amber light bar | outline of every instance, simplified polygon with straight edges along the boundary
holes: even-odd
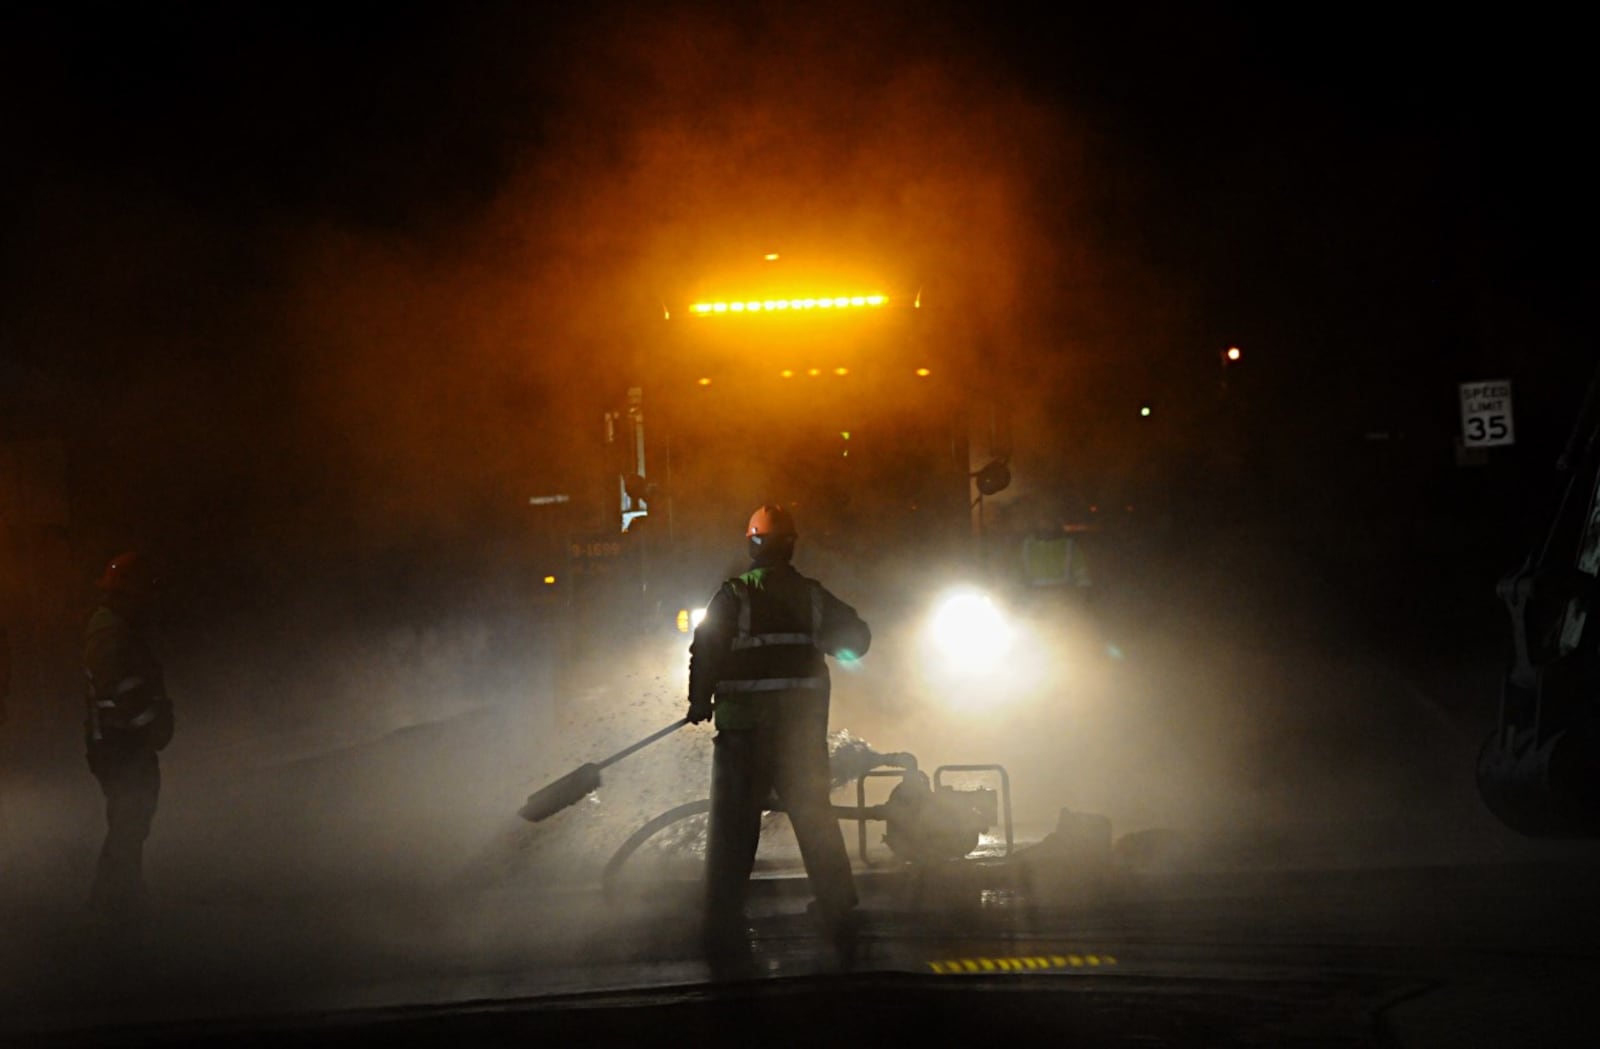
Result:
[[[881,294],[864,295],[843,295],[830,297],[696,302],[689,309],[692,316],[711,317],[760,313],[820,310],[875,308],[888,304],[888,296]]]

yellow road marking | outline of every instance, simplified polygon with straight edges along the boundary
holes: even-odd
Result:
[[[928,961],[928,967],[936,974],[1019,972],[1060,969],[1074,969],[1115,967],[1118,963],[1117,957],[1107,954],[1079,954],[1057,955],[1047,955],[1003,957],[983,957]]]

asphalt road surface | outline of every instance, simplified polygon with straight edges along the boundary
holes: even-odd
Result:
[[[1593,903],[1600,858],[1581,850],[1498,864],[1271,870],[1093,870],[1037,848],[1002,858],[860,872],[863,922],[853,946],[821,940],[804,915],[804,883],[794,870],[767,869],[756,882],[745,951],[708,958],[695,932],[692,881],[629,887],[607,900],[599,887],[510,887],[445,894],[289,899],[193,905],[157,901],[140,943],[117,945],[84,924],[51,930],[55,915],[9,915],[3,1032],[15,1045],[364,1044],[414,1039],[497,1045],[534,1038],[627,1038],[648,1044],[676,1043],[685,1035],[731,1037],[753,1022],[776,1044],[808,1044],[828,1031],[846,1038],[931,1037],[930,1016],[949,1034],[1070,1036],[1090,1044],[1221,1044],[1534,1045],[1581,1036],[1600,969],[1600,908]]]

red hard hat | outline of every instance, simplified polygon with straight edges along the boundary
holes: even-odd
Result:
[[[159,582],[148,559],[139,553],[130,551],[118,555],[109,561],[97,583],[99,589],[111,593],[121,593],[136,597],[148,596],[157,590]]]
[[[795,524],[792,514],[781,506],[773,504],[764,504],[753,513],[748,524],[746,538],[793,537],[797,535]]]

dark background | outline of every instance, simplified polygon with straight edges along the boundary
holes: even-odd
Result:
[[[3,26],[3,246],[0,250],[0,406],[14,462],[7,519],[14,607],[74,615],[105,556],[128,546],[153,552],[177,595],[169,624],[180,639],[314,603],[377,618],[410,617],[494,585],[515,602],[533,534],[525,497],[576,484],[613,366],[662,287],[713,250],[835,239],[912,259],[953,308],[957,334],[984,348],[1016,411],[1018,493],[1114,492],[1149,508],[1166,543],[1200,557],[1220,535],[1299,551],[1320,567],[1319,600],[1343,603],[1381,634],[1434,649],[1500,644],[1493,580],[1519,560],[1555,493],[1554,462],[1589,377],[1595,217],[1580,34],[1551,11],[1477,18],[1458,8],[1343,7],[1313,14],[1228,5],[1009,7],[912,4],[837,7],[602,4],[570,15],[549,4],[23,6]],[[1496,377],[1514,382],[1517,445],[1460,457],[1457,384]],[[1237,343],[1246,356],[1224,373],[1218,353]]]

